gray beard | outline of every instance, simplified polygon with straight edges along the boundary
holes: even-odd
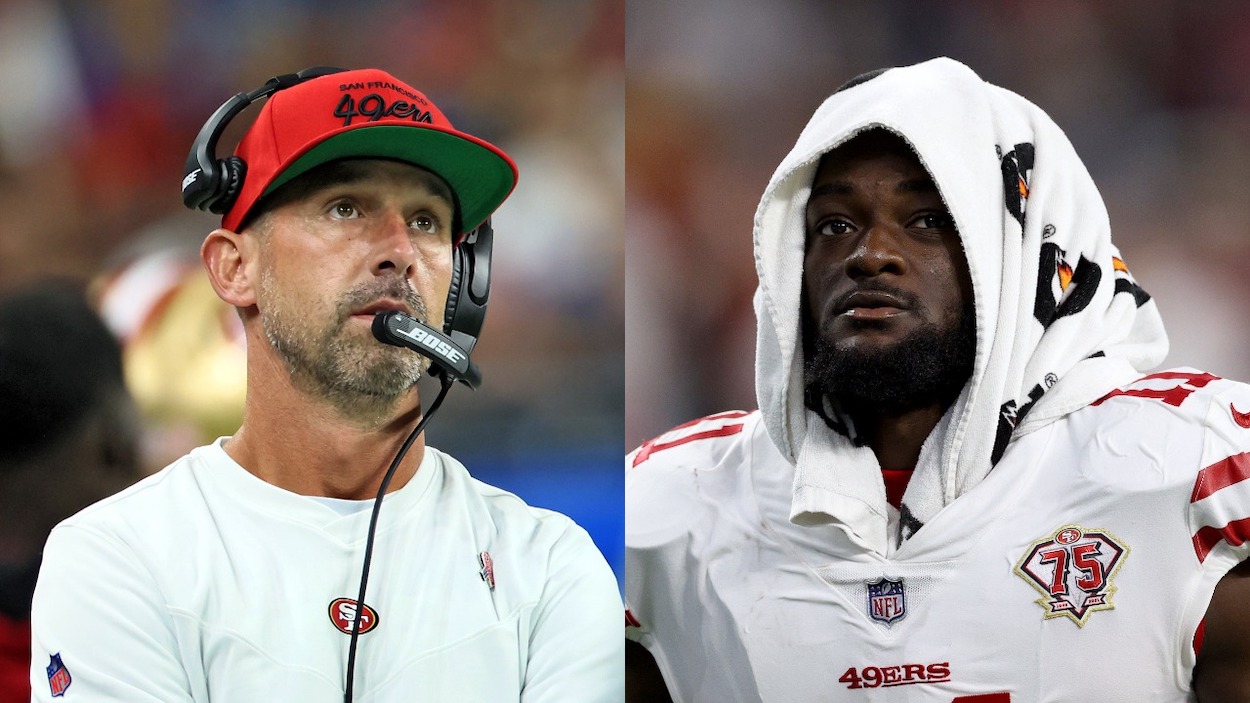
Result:
[[[324,400],[347,416],[375,420],[386,414],[420,378],[430,362],[415,352],[384,344],[369,336],[348,335],[345,328],[353,310],[384,297],[403,299],[419,319],[426,321],[428,316],[424,301],[406,282],[399,278],[380,279],[355,287],[340,298],[328,322],[320,328],[300,320],[273,280],[269,270],[262,272],[260,290],[267,304],[262,308],[261,323],[267,338],[284,362],[296,386]]]

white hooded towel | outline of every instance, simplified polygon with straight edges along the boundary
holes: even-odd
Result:
[[[1111,240],[1107,212],[1097,189],[1064,133],[1041,109],[1012,92],[986,83],[967,67],[944,57],[909,67],[888,69],[825,100],[770,180],[754,219],[754,247],[760,284],[754,301],[757,314],[757,397],[771,439],[796,468],[791,519],[798,524],[836,523],[871,550],[887,555],[949,503],[981,482],[1014,440],[1092,402],[1162,361],[1168,342],[1155,304],[1133,279]],[[960,232],[973,285],[976,313],[977,350],[971,380],[926,442],[899,512],[887,504],[880,468],[872,451],[833,429],[804,405],[800,299],[803,267],[806,205],[820,156],[859,133],[881,127],[903,137],[932,176]]]

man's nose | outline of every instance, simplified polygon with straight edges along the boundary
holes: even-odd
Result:
[[[906,260],[902,255],[899,245],[899,239],[904,234],[889,226],[875,224],[866,228],[861,234],[845,263],[848,276],[855,279],[877,276],[885,273],[902,274],[906,267]]]
[[[377,225],[380,231],[376,232],[377,242],[373,271],[378,274],[390,271],[397,273],[406,278],[412,274],[412,269],[417,259],[417,253],[408,222],[401,216],[397,214],[383,217]]]

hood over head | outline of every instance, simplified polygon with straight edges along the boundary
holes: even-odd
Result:
[[[1008,90],[986,83],[969,68],[945,57],[864,75],[825,100],[768,183],[754,220],[755,259],[760,283],[754,300],[757,316],[757,398],[771,439],[796,468],[791,519],[798,524],[835,523],[863,544],[883,554],[889,554],[947,504],[977,485],[1002,457],[1012,440],[1086,405],[1163,361],[1168,342],[1155,304],[1132,277],[1111,240],[1107,211],[1093,182],[1063,131],[1037,106]],[[899,512],[888,505],[876,455],[805,407],[801,307],[806,207],[819,161],[823,154],[861,133],[876,128],[886,129],[905,140],[934,180],[960,233],[974,292],[977,348],[971,379],[925,443]]]

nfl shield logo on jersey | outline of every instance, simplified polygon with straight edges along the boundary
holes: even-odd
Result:
[[[1015,568],[1015,572],[1038,591],[1043,597],[1035,601],[1045,609],[1044,618],[1067,617],[1082,628],[1093,612],[1114,609],[1111,599],[1116,590],[1112,581],[1129,550],[1126,544],[1105,530],[1083,528],[1078,525],[1065,525],[1048,537],[1034,542]]]
[[[64,664],[60,654],[58,653],[50,655],[50,662],[46,669],[52,697],[61,697],[72,683],[72,679],[70,673]]]
[[[888,625],[903,618],[906,614],[906,601],[903,580],[891,580],[883,577],[877,581],[867,584],[868,604],[868,610],[870,617]]]

